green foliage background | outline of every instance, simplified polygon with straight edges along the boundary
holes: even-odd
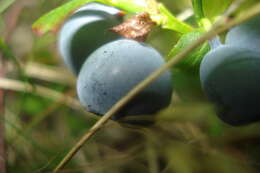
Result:
[[[229,173],[233,172],[242,173],[258,173],[260,168],[260,128],[259,123],[241,127],[232,127],[222,122],[216,117],[213,106],[206,99],[201,89],[197,70],[191,70],[193,61],[197,67],[199,63],[188,59],[172,70],[173,74],[173,85],[175,89],[171,106],[155,115],[156,119],[156,125],[148,128],[129,127],[111,121],[88,142],[65,168],[63,172],[80,173],[88,172],[95,173],[185,173]],[[50,172],[76,142],[99,118],[87,112],[77,103],[77,97],[75,91],[75,78],[65,67],[57,50],[57,34],[48,33],[39,37],[35,35],[31,29],[33,23],[44,14],[68,1],[60,0],[37,0],[25,0],[23,1],[1,1],[0,6],[0,36],[1,41],[0,48],[0,57],[5,58],[5,67],[6,77],[15,81],[33,87],[31,92],[14,91],[13,87],[17,87],[17,83],[5,90],[4,107],[4,118],[0,119],[5,126],[5,135],[8,173]],[[169,52],[178,53],[185,45],[191,43],[180,33],[169,29],[163,29],[157,26],[149,36],[147,42],[159,50],[164,57],[168,56]],[[216,17],[222,14],[232,1],[203,0],[205,16],[214,21]],[[160,0],[164,5],[176,16],[192,6],[190,0]],[[186,22],[197,29],[196,20],[193,15]],[[258,1],[249,0],[240,11],[244,11],[249,7]],[[39,93],[33,89],[39,87],[43,87],[48,90]],[[194,55],[205,54],[201,47]],[[67,98],[57,97],[61,95],[74,99],[70,103]],[[8,46],[4,50],[2,45]],[[190,59],[201,58],[196,56]],[[180,38],[185,41],[180,43]]]

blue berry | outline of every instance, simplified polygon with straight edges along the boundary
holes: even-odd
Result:
[[[77,86],[77,92],[81,103],[85,106],[88,111],[101,115],[105,114],[110,108],[140,82],[146,78],[151,73],[165,63],[161,55],[153,48],[142,43],[128,39],[122,39],[113,41],[104,45],[92,53],[84,64],[78,77]],[[122,108],[118,114],[119,116],[152,114],[167,106],[170,102],[171,98],[172,88],[171,76],[169,71],[167,71],[150,85],[150,86],[146,88],[131,101],[127,105]]]
[[[260,120],[260,88],[260,53],[255,51],[250,50],[246,48],[243,48],[227,45],[221,46],[211,51],[206,55],[202,61],[200,69],[200,77],[201,83],[206,95],[208,96],[209,100],[215,103],[218,116],[225,122],[232,125],[242,125],[251,123]]]
[[[260,15],[257,16],[233,28],[227,33],[226,40],[226,44],[228,44],[234,46],[242,47],[247,48],[254,51],[260,51]]]
[[[90,2],[92,3],[87,3],[87,4],[81,7],[73,13],[76,14],[74,13],[93,11],[105,13],[110,15],[116,18],[118,18],[118,20],[122,20],[121,11],[118,9],[114,7],[105,5],[100,3],[94,2]]]
[[[59,35],[58,44],[60,53],[64,60],[66,65],[77,75],[79,72],[87,56],[99,47],[108,42],[116,39],[120,37],[114,33],[110,32],[109,29],[119,24],[122,20],[115,14],[120,12],[118,9],[100,4],[96,3],[91,3],[84,6],[75,12],[65,23],[62,27]]]

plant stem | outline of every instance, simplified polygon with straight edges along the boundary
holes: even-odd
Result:
[[[203,9],[202,0],[192,0],[192,4],[194,13],[197,20],[198,21],[199,21],[203,18],[205,18]]]
[[[211,21],[206,17],[205,16],[203,8],[203,4],[202,0],[192,0],[193,12],[194,10],[195,17],[199,26],[203,28],[207,31],[210,30],[210,29],[212,25]]]
[[[193,49],[198,47],[206,41],[227,30],[251,18],[260,13],[260,3],[257,3],[255,6],[248,10],[249,12],[239,17],[228,23],[226,21],[226,17],[223,18],[213,26],[211,30],[202,35],[198,40],[194,41],[191,45],[186,48],[175,57],[168,61],[168,63],[162,66],[148,77],[140,83],[133,89],[124,97],[117,102],[103,117],[98,121],[96,123],[75,145],[63,159],[57,166],[52,173],[58,173],[72,158],[89,139],[99,130],[100,130],[107,121],[128,102],[142,90],[145,88],[167,70],[176,64],[190,53],[191,53]]]

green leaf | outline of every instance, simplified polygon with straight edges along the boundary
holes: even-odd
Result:
[[[150,3],[151,2],[154,0],[105,0],[105,4],[113,6],[119,8],[128,12],[136,13],[145,11],[150,10],[155,10],[154,4]]]
[[[98,2],[119,8],[127,12],[133,13],[137,13],[147,11],[151,16],[152,20],[159,24],[164,28],[170,29],[182,33],[190,32],[193,28],[184,22],[180,21],[171,14],[162,4],[158,4],[153,0],[73,0],[51,11],[37,20],[32,27],[35,32],[40,35],[50,31],[57,31],[60,25],[70,13],[82,5],[94,1]]]
[[[90,2],[98,2],[109,5],[117,7],[129,12],[139,12],[143,11],[144,8],[148,8],[147,1],[145,0],[134,0],[73,0],[51,11],[45,15],[43,16],[34,23],[32,27],[35,32],[40,35],[45,33],[49,31],[57,31],[60,25],[70,13],[78,8],[83,5]]]
[[[177,64],[176,65],[175,67],[181,69],[195,70],[197,71],[204,56],[210,49],[208,43],[204,43],[203,45],[193,50],[190,54]],[[203,31],[199,30],[195,30],[193,31],[183,35],[172,50],[170,52],[167,58],[167,60],[175,56],[188,46],[193,42],[199,38],[203,33]]]
[[[70,13],[78,7],[86,3],[94,1],[95,0],[73,0],[51,11],[37,20],[33,25],[32,28],[37,34],[43,34],[51,30],[52,31],[56,31],[58,27],[63,21],[67,16]]]
[[[11,5],[16,1],[14,0],[3,0],[1,1],[0,2],[0,14],[3,12]]]
[[[184,34],[189,32],[193,30],[193,28],[187,24],[181,21],[180,21],[174,16],[171,13],[164,5],[160,4],[158,8],[158,11],[159,9],[161,15],[159,15],[156,17],[162,20],[160,22],[159,20],[156,22],[162,25],[162,28],[167,29],[173,30]]]
[[[214,21],[216,17],[224,13],[225,11],[234,0],[202,0],[202,4],[205,17],[209,18],[212,21]]]

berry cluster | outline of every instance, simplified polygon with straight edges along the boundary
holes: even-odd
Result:
[[[118,101],[124,96],[140,82],[165,63],[163,57],[153,48],[141,42],[130,39],[123,38],[108,30],[122,22],[121,12],[118,9],[97,3],[89,3],[78,10],[67,20],[60,31],[59,40],[59,49],[66,65],[78,76],[77,85],[77,91],[80,101],[87,110],[99,115],[103,115]],[[171,73],[168,71],[159,78],[153,82],[150,86],[146,88],[125,106],[120,111],[113,119],[119,119],[124,116],[129,115],[137,115],[152,114],[167,106],[170,103],[172,90]]]
[[[78,96],[83,106],[89,111],[99,115],[103,115],[115,104],[140,82],[165,63],[163,57],[153,48],[142,42],[131,39],[132,35],[131,28],[135,29],[134,35],[142,33],[137,31],[131,20],[122,24],[122,13],[119,9],[98,3],[89,3],[76,11],[65,23],[60,31],[59,40],[59,49],[66,65],[78,76],[77,87]],[[202,87],[209,100],[216,104],[217,115],[225,122],[232,125],[242,125],[251,123],[260,120],[260,74],[260,50],[258,50],[260,43],[260,31],[258,26],[260,22],[260,16],[257,16],[252,19],[231,29],[227,34],[226,42],[223,46],[217,37],[210,41],[211,49],[204,57],[200,65],[200,79]],[[172,89],[171,74],[167,71],[139,94],[119,111],[112,119],[118,120],[125,116],[152,114],[169,105],[171,98]],[[124,33],[117,32],[125,37],[122,37],[110,30],[120,30]],[[148,24],[145,28],[144,33],[148,31],[150,26]],[[138,16],[147,19],[147,14]],[[138,38],[145,38],[146,34],[142,34]],[[127,38],[124,36],[131,36]]]
[[[206,95],[208,96],[209,100],[216,104],[217,114],[224,122],[233,125],[242,125],[251,123],[260,120],[260,42],[260,31],[259,27],[260,21],[260,16],[256,16],[250,20],[233,28],[227,33],[225,45],[218,44],[218,41],[213,41],[214,45],[211,51],[208,52],[202,61],[200,68],[200,75],[201,83]]]

